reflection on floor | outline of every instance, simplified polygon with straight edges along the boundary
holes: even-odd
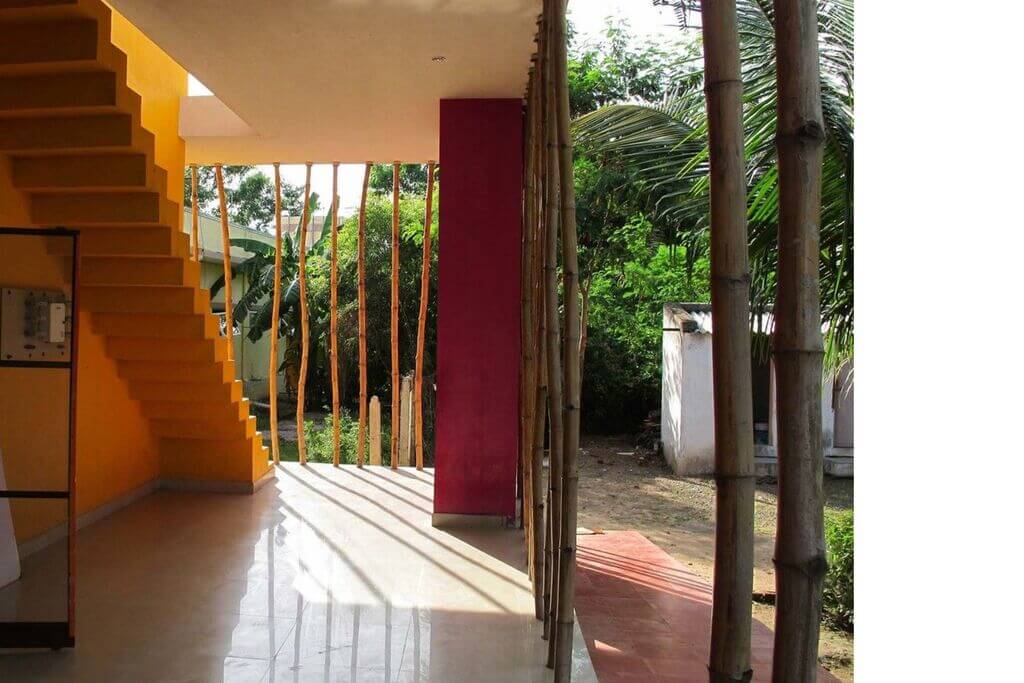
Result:
[[[651,681],[687,683],[708,680],[707,659],[710,646],[712,587],[636,531],[619,531],[578,537],[576,613],[601,682]],[[771,681],[773,633],[764,625],[754,620],[752,628],[752,664],[754,681]],[[833,676],[821,669],[817,680],[822,683],[836,681]]]
[[[552,673],[543,667],[545,650],[526,575],[521,532],[510,530],[439,531],[430,527],[433,473],[426,471],[283,464],[275,480],[253,496],[156,493],[83,530],[79,537],[78,622],[76,649],[58,652],[0,653],[0,680],[193,681],[548,681]],[[577,631],[573,681],[596,681],[582,637]],[[31,558],[45,565],[47,554],[63,552],[58,543]]]

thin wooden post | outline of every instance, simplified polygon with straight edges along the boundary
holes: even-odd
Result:
[[[547,667],[555,668],[558,633],[557,621],[559,597],[559,576],[562,570],[561,561],[562,469],[564,441],[563,384],[561,343],[559,311],[558,268],[557,258],[559,233],[559,180],[558,135],[555,84],[556,77],[552,48],[556,38],[553,28],[557,22],[551,0],[546,0],[548,6],[545,15],[548,58],[545,65],[547,76],[544,97],[546,102],[545,123],[545,177],[546,206],[545,295],[550,436],[549,445],[549,513],[552,561],[548,590],[550,594],[549,609],[547,618],[549,633]]]
[[[338,279],[337,256],[338,220],[338,174],[339,162],[332,162],[332,202],[331,206],[332,214],[331,240],[330,277],[330,344],[332,396],[333,436],[333,466],[340,466],[340,411],[339,400],[338,359],[338,310],[337,293]]]
[[[742,92],[735,2],[705,0],[701,3],[705,70],[705,87],[710,149],[711,299],[714,330],[712,345],[715,433],[716,509],[714,579],[711,642],[708,667],[711,682],[749,680],[752,675],[750,656],[752,586],[753,582],[754,460],[749,295],[750,280],[746,220],[746,194],[742,116]]]
[[[399,292],[400,247],[399,240],[400,162],[396,161],[393,164],[393,179],[391,249],[391,366],[392,389],[391,432],[391,469],[398,469],[398,446],[400,411],[399,360],[398,354]]]
[[[307,460],[306,443],[304,428],[304,413],[305,391],[308,367],[309,326],[306,275],[306,232],[308,219],[311,175],[312,162],[306,162],[306,177],[303,208],[300,220],[299,235],[299,270],[298,275],[300,290],[301,340],[301,357],[297,393],[296,423],[299,465],[305,465]]]
[[[575,587],[579,433],[580,425],[579,402],[581,386],[579,354],[580,336],[578,253],[573,163],[573,146],[571,134],[567,68],[567,37],[566,0],[554,0],[555,11],[552,20],[552,70],[556,109],[560,198],[560,225],[561,235],[565,340],[564,353],[563,438],[561,500],[562,504],[557,608],[558,636],[556,641],[555,681],[569,681],[571,677]]]
[[[426,328],[430,282],[432,209],[435,161],[428,161],[428,169],[423,244],[423,256],[421,274],[421,283],[415,373],[415,395],[414,399],[416,456],[416,468],[422,471],[424,464],[423,421],[422,400],[423,372],[426,338]]]
[[[190,164],[191,186],[191,244],[193,260],[198,264],[200,260],[199,232],[200,226],[198,200],[198,168],[196,164]]]
[[[773,681],[816,681],[823,576],[827,570],[823,526],[823,467],[821,397],[823,351],[819,291],[819,231],[824,130],[820,93],[817,17],[817,3],[812,0],[774,0],[775,15],[778,98],[777,149],[780,200],[777,281],[773,351],[778,391],[778,514],[775,556],[777,594],[773,668]]]
[[[224,188],[221,164],[215,164],[215,178],[218,192],[220,219],[222,236],[225,310],[225,332],[227,339],[227,360],[234,360],[233,308],[233,303],[231,287],[232,275],[230,256],[230,235],[226,196]]]
[[[403,376],[401,380],[400,413],[399,462],[400,466],[410,466],[412,455],[412,437],[413,433],[412,424],[413,380],[408,376]]]
[[[369,461],[371,465],[381,465],[382,461],[381,446],[381,416],[380,401],[377,396],[373,396],[370,400],[369,407],[369,429],[370,451]]]
[[[366,208],[369,179],[372,167],[372,162],[366,162],[362,186],[357,238],[358,308],[359,384],[359,419],[357,453],[357,466],[362,467],[364,463],[367,419],[367,330],[365,246]]]
[[[274,162],[275,182],[275,238],[274,283],[272,306],[270,352],[268,375],[272,458],[275,464],[280,463],[278,425],[278,391],[277,386],[278,368],[279,328],[281,285],[282,253],[282,208],[280,163]]]

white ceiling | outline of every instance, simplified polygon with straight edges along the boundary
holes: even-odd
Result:
[[[230,111],[210,99],[184,104],[182,126],[189,162],[266,163],[393,161],[421,162],[438,157],[438,101],[443,98],[518,97],[524,93],[542,0],[107,0],[213,92]],[[445,56],[443,64],[431,61],[434,56]]]

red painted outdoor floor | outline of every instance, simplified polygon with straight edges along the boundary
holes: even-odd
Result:
[[[630,530],[578,536],[576,613],[600,683],[615,683],[621,681],[706,681],[711,619],[712,587],[639,533]],[[753,681],[770,681],[773,633],[764,625],[754,620],[752,632]],[[818,681],[836,681],[822,669]]]

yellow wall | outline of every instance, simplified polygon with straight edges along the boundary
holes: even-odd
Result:
[[[155,158],[157,164],[168,172],[168,198],[182,206],[184,191],[185,143],[178,135],[180,98],[187,95],[187,71],[116,11],[112,9],[111,42],[127,55],[127,85],[142,98],[142,126],[156,137]],[[179,228],[181,225],[181,212],[179,208]]]

